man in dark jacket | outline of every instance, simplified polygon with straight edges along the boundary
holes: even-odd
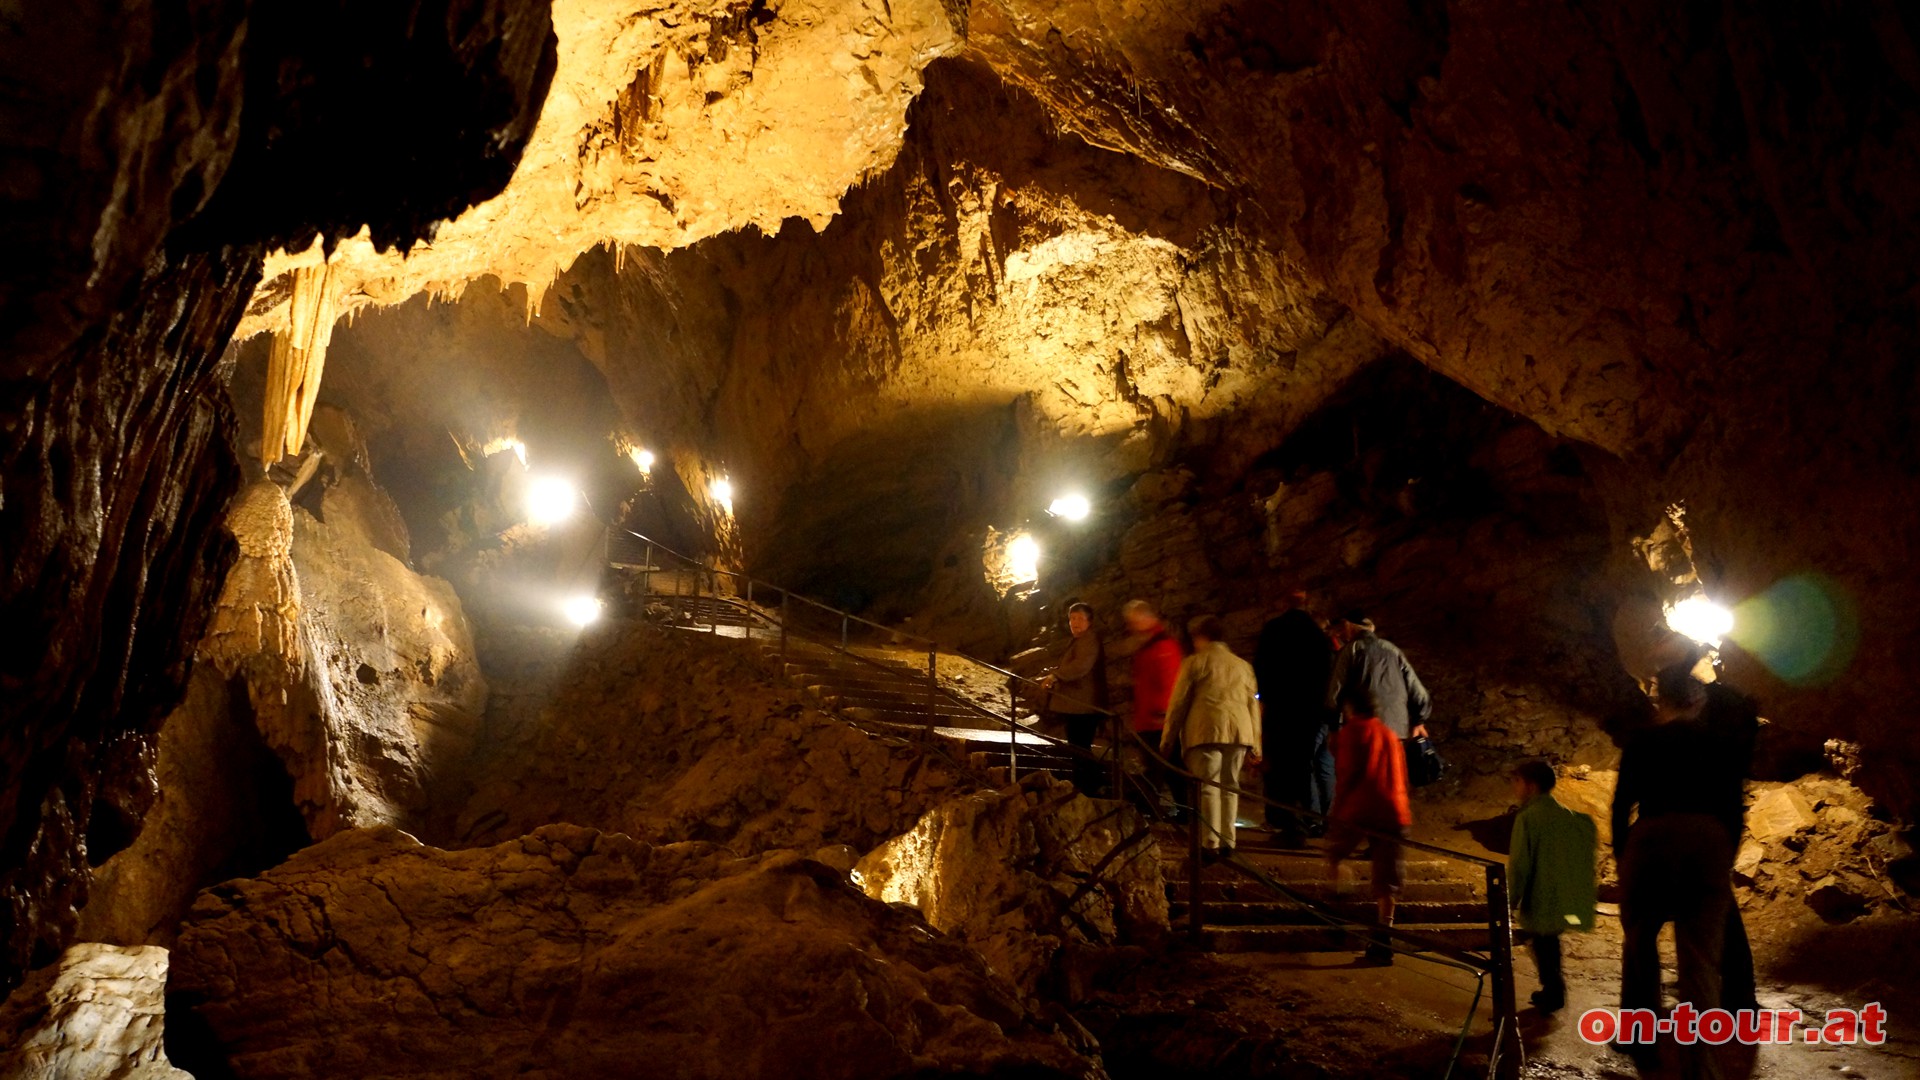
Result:
[[[1257,642],[1254,664],[1263,710],[1262,753],[1266,761],[1265,791],[1270,799],[1324,814],[1331,808],[1334,762],[1329,741],[1332,713],[1323,700],[1333,664],[1332,642],[1307,607],[1307,593],[1298,590],[1289,595],[1287,609],[1264,625]],[[1318,818],[1303,820],[1285,809],[1267,807],[1267,824],[1279,831],[1278,842],[1285,847],[1302,847],[1308,834],[1319,835],[1325,828]]]
[[[1379,709],[1379,717],[1400,740],[1426,735],[1432,699],[1402,652],[1390,642],[1376,635],[1373,621],[1362,612],[1354,611],[1344,616],[1344,636],[1348,643],[1336,657],[1323,704],[1330,711],[1340,709],[1349,694],[1363,688],[1370,691]]]
[[[1075,756],[1074,783],[1083,794],[1096,795],[1103,771],[1091,751],[1107,705],[1107,692],[1104,649],[1097,633],[1092,628],[1093,608],[1086,603],[1075,603],[1069,609],[1068,623],[1072,637],[1068,647],[1052,670],[1043,678],[1043,684],[1050,692],[1049,713],[1065,727],[1068,741],[1086,752]]]
[[[1742,777],[1724,738],[1698,719],[1706,701],[1705,687],[1690,677],[1661,678],[1654,725],[1630,737],[1623,754],[1612,808],[1612,829],[1623,888],[1621,915],[1624,932],[1621,1009],[1662,1009],[1658,936],[1665,922],[1675,924],[1680,999],[1701,1011],[1722,1006],[1722,962],[1729,914],[1734,902],[1730,879],[1735,843],[1742,826]]]

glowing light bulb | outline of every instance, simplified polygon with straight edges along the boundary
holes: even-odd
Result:
[[[655,456],[651,451],[637,447],[629,449],[629,456],[643,475],[650,475],[651,469],[655,462]]]
[[[1048,508],[1048,512],[1053,516],[1072,521],[1084,520],[1089,516],[1091,509],[1090,501],[1084,496],[1076,493],[1065,495],[1055,499]]]
[[[1009,574],[1015,583],[1023,583],[1037,580],[1037,567],[1040,554],[1040,548],[1036,540],[1030,535],[1022,533],[1010,541],[1006,550]]]
[[[569,598],[562,604],[562,611],[569,622],[578,627],[584,627],[593,623],[600,617],[603,609],[603,602],[596,597],[584,594]]]
[[[1697,642],[1718,647],[1722,639],[1733,630],[1734,618],[1731,611],[1712,602],[1705,595],[1697,595],[1681,601],[1667,611],[1666,620],[1669,628]]]
[[[527,491],[526,511],[529,521],[537,525],[550,525],[566,519],[574,512],[578,499],[578,493],[570,482],[554,477],[546,477],[533,480]]]
[[[731,514],[733,510],[733,503],[734,491],[729,479],[724,476],[713,481],[710,487],[710,493],[715,501],[719,503],[727,513]]]

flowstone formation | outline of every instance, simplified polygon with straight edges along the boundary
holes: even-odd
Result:
[[[70,948],[55,964],[33,973],[0,1008],[0,1074],[15,1080],[61,1080],[83,1077],[93,1080],[193,1080],[190,1074],[172,1066],[164,1050],[164,996],[168,966],[168,950],[154,947],[123,948],[87,942]]]
[[[322,842],[260,878],[230,882],[202,895],[175,950],[168,1008],[190,1011],[225,1048],[216,1064],[244,1077],[510,1075],[554,1078],[662,1072],[692,1078],[761,1077],[876,1078],[955,1073],[1074,1077],[1102,1076],[1097,1063],[1064,1032],[1037,1019],[974,952],[930,932],[918,917],[865,898],[835,869],[785,853],[745,860],[704,843],[649,846],[620,835],[569,826],[548,826],[494,847],[453,853],[429,848],[391,829],[349,831]]]

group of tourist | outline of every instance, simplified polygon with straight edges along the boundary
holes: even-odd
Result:
[[[1403,872],[1400,843],[1411,823],[1405,740],[1424,736],[1432,701],[1401,650],[1376,634],[1373,621],[1358,611],[1324,626],[1308,609],[1305,593],[1294,593],[1286,610],[1265,625],[1252,664],[1232,652],[1218,616],[1202,615],[1187,623],[1188,654],[1147,601],[1131,600],[1123,610],[1133,677],[1132,727],[1142,741],[1201,780],[1196,795],[1205,858],[1230,858],[1234,852],[1242,769],[1256,753],[1266,765],[1267,816],[1281,846],[1303,847],[1310,836],[1328,835],[1328,872],[1337,874],[1340,861],[1368,842],[1379,922],[1390,927]],[[1051,692],[1048,712],[1074,745],[1090,751],[1107,703],[1104,647],[1093,629],[1093,610],[1081,602],[1069,610],[1070,643],[1042,682]],[[1100,785],[1100,770],[1091,752],[1076,756],[1074,782],[1090,793]],[[1165,792],[1170,779],[1150,759],[1143,770],[1148,788]],[[1376,962],[1391,962],[1391,950],[1383,937],[1370,944],[1367,955]]]
[[[1361,611],[1322,624],[1298,591],[1260,633],[1252,664],[1232,653],[1219,618],[1205,614],[1188,622],[1189,654],[1146,601],[1132,600],[1123,610],[1133,681],[1131,725],[1143,741],[1202,780],[1197,803],[1207,857],[1233,855],[1241,770],[1257,752],[1266,768],[1267,821],[1281,847],[1297,847],[1324,833],[1329,872],[1368,839],[1379,925],[1390,928],[1403,874],[1400,844],[1411,824],[1406,741],[1425,737],[1432,699],[1407,659]],[[1756,1008],[1753,956],[1731,889],[1731,866],[1744,826],[1744,788],[1760,723],[1755,703],[1716,679],[1703,680],[1700,647],[1675,635],[1655,681],[1650,722],[1626,740],[1610,817],[1623,891],[1622,1009],[1660,1009],[1658,934],[1666,922],[1675,924],[1681,998],[1697,1008]],[[1561,934],[1592,930],[1597,904],[1595,822],[1555,799],[1556,772],[1548,762],[1528,759],[1509,771],[1519,808],[1512,831],[1508,879],[1518,925],[1528,938],[1542,984],[1531,1000],[1544,1013],[1565,1006]],[[1088,605],[1075,603],[1069,617],[1072,641],[1044,682],[1054,692],[1049,710],[1076,745],[1090,750],[1107,702],[1106,656]],[[1074,779],[1085,791],[1098,785],[1101,773],[1088,753]],[[1368,960],[1390,964],[1393,953],[1384,934],[1368,945]],[[1147,782],[1163,791],[1168,780],[1147,763]],[[1643,1057],[1650,1047],[1621,1048]]]

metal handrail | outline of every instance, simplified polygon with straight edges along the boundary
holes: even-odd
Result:
[[[1342,925],[1353,925],[1431,950],[1486,972],[1493,980],[1495,1030],[1488,1075],[1506,1077],[1518,1074],[1521,1055],[1502,1052],[1509,1037],[1518,1045],[1516,988],[1512,964],[1511,911],[1503,862],[1343,821],[1342,829],[1483,868],[1487,892],[1489,943],[1486,956],[1452,947],[1433,949],[1438,943],[1420,934],[1349,918],[1290,890],[1281,890],[1296,902]],[[984,717],[1009,728],[1010,779],[1018,779],[1014,758],[1019,734],[1031,735],[1075,755],[1100,760],[1089,750],[1043,732],[1033,731],[1018,722],[1016,683],[1052,692],[1039,681],[939,644],[935,639],[878,623],[741,572],[717,569],[640,533],[614,525],[628,535],[706,575],[714,582],[713,600],[719,601],[717,579],[724,574],[746,584],[747,611],[760,612],[750,601],[755,586],[781,594],[781,616],[778,621],[784,654],[788,636],[787,608],[794,599],[841,619],[841,641],[835,652],[874,666],[889,667],[851,650],[848,632],[854,623],[927,647],[929,688],[938,689],[936,658],[941,652],[1006,678],[1011,706],[1005,718],[968,697],[947,692],[950,699],[975,709]],[[1198,938],[1203,924],[1200,882],[1202,836],[1198,822],[1198,788],[1206,784],[1259,804],[1332,824],[1328,815],[1195,774],[1168,760],[1113,710],[1074,698],[1065,698],[1112,722],[1114,733],[1112,762],[1117,779],[1125,776],[1119,746],[1129,739],[1150,765],[1189,782],[1194,823],[1190,831],[1188,912],[1191,932]],[[1237,866],[1258,880],[1266,876]],[[1154,820],[1161,820],[1151,798]]]

